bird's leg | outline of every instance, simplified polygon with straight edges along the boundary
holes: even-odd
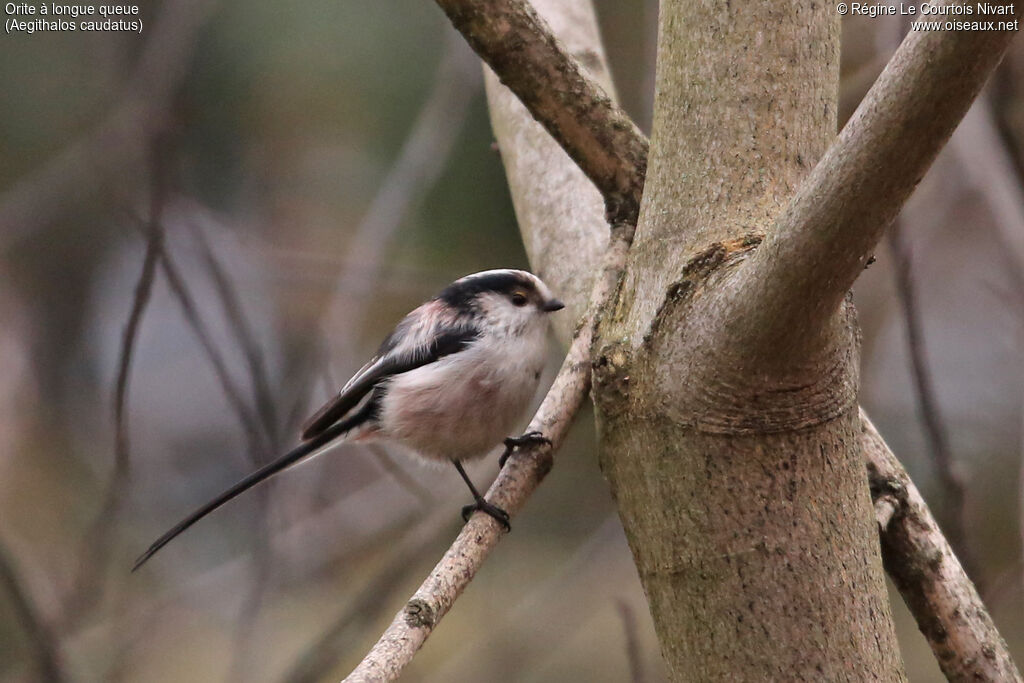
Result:
[[[473,512],[478,510],[487,514],[496,520],[504,527],[506,531],[510,531],[509,517],[508,513],[496,506],[486,501],[477,490],[465,471],[461,463],[456,460],[452,460],[453,464],[469,488],[474,498],[474,504],[464,506],[462,510],[463,520],[468,521]]]
[[[514,449],[533,444],[542,444],[551,445],[551,440],[544,436],[542,432],[536,431],[530,431],[518,437],[509,437],[504,440],[505,450],[499,459],[499,468],[504,467],[507,460],[512,454]]]

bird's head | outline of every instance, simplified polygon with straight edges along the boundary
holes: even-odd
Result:
[[[482,322],[512,331],[541,326],[546,323],[547,315],[564,308],[564,304],[554,297],[547,285],[539,278],[531,273],[520,270],[503,269],[485,271],[466,276],[452,283],[437,298],[467,318],[477,318]]]

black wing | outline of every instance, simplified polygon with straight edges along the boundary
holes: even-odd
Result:
[[[479,336],[479,331],[466,325],[443,330],[427,342],[404,352],[391,336],[382,345],[380,354],[353,376],[337,396],[332,399],[311,417],[302,428],[302,439],[313,439],[348,413],[380,382],[389,377],[415,369],[436,361],[445,356],[461,351]]]

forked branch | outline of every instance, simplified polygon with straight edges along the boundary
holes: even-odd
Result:
[[[796,348],[800,344],[793,337],[825,326],[862,270],[882,236],[971,105],[1016,33],[1015,31],[916,31],[909,34],[830,148],[802,185],[749,263],[749,271],[736,298],[741,310],[731,312],[751,320],[746,327],[759,337],[746,342],[753,348]],[[1024,2],[1010,6],[1019,19]]]
[[[632,238],[646,168],[647,140],[562,48],[543,21],[523,0],[437,0],[474,49],[599,188],[615,229],[591,295],[584,324],[577,331],[562,369],[529,428],[550,436],[552,447],[534,447],[510,460],[488,493],[488,499],[515,514],[546,474],[574,416],[590,388],[590,344],[596,318],[613,293]],[[777,226],[774,250],[789,249],[784,258],[773,258],[779,267],[792,263],[810,278],[840,255],[845,264],[843,286],[829,282],[840,300],[852,283],[861,264],[966,109],[1009,41],[1009,36],[988,33],[979,37],[972,34],[921,34],[908,39],[847,129],[816,169]],[[398,676],[471,580],[501,536],[498,524],[479,514],[469,522],[435,568],[346,682],[392,680]],[[973,609],[979,623],[992,625],[972,585],[952,555],[923,503],[909,507],[902,493],[911,490],[908,477],[902,490],[877,489],[876,511],[884,543],[901,529],[904,519],[932,525],[936,533],[918,535],[916,549],[893,542],[886,553],[886,570],[907,580],[902,593],[922,624],[952,616],[945,608]],[[935,652],[942,662],[975,663],[976,671],[995,661],[1011,680],[1019,680],[1005,645],[993,626],[985,638],[951,637]],[[880,226],[868,223],[871,234],[837,256],[831,237],[844,231],[831,224],[817,226],[810,218],[820,207],[847,208],[852,196],[878,214]],[[880,481],[899,481],[907,476],[863,414],[865,456],[872,472],[887,472]],[[945,557],[940,577],[915,576],[909,571],[923,554]],[[930,120],[911,138],[923,150],[908,150],[900,128],[906,117],[924,116]],[[915,599],[937,587],[957,594],[943,605]],[[917,109],[936,102],[937,92],[954,100],[939,112]],[[783,277],[766,266],[756,277]],[[857,184],[850,189],[841,182],[850,173]],[[893,170],[879,173],[881,162],[892,164]],[[888,455],[884,471],[879,464],[882,451]],[[896,125],[891,134],[883,134],[886,125]],[[793,225],[814,225],[802,232]],[[955,623],[942,623],[953,634]],[[761,297],[762,310],[772,310]]]

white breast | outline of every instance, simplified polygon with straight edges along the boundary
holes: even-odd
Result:
[[[520,423],[536,391],[545,358],[546,332],[542,325],[535,330],[510,338],[487,336],[473,343],[470,348],[418,369],[399,375],[389,382],[378,419],[381,436],[412,448],[425,457],[437,460],[462,460],[483,455],[510,436]]]

